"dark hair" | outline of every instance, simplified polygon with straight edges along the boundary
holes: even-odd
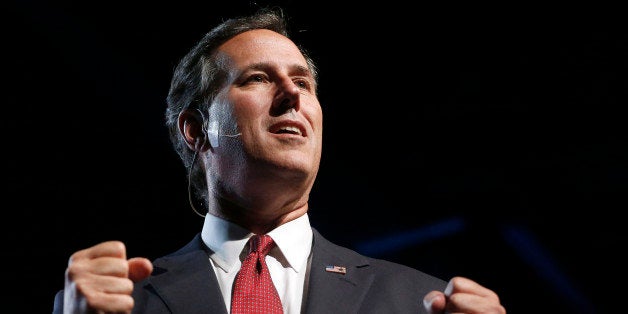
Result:
[[[173,147],[178,154],[187,170],[191,185],[194,189],[197,196],[205,199],[207,195],[207,185],[203,167],[193,167],[194,159],[194,151],[188,148],[184,139],[178,128],[178,118],[181,112],[187,109],[198,109],[202,112],[206,112],[226,80],[226,73],[219,65],[219,61],[216,56],[216,51],[219,46],[235,36],[244,32],[257,29],[267,29],[276,32],[289,38],[287,20],[280,8],[263,8],[250,15],[226,20],[209,31],[181,60],[175,68],[167,98],[167,108],[165,114],[165,121]],[[308,64],[315,81],[317,77],[316,65],[303,48],[299,47]]]

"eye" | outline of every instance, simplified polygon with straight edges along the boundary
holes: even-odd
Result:
[[[249,76],[244,80],[244,84],[251,83],[261,83],[266,82],[269,80],[262,74],[253,74]]]
[[[294,80],[294,82],[295,85],[302,89],[309,90],[310,90],[312,85],[311,82],[305,79],[298,79]]]

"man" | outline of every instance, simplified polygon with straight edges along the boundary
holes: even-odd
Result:
[[[240,301],[236,300],[239,269],[249,248],[258,246],[247,242],[254,235],[269,235],[275,245],[258,266],[269,271],[283,313],[433,313],[453,312],[470,313],[505,313],[497,294],[467,278],[456,277],[447,282],[406,266],[367,257],[331,243],[310,226],[308,215],[308,199],[318,171],[321,156],[323,116],[317,96],[317,71],[313,61],[288,36],[281,13],[263,10],[254,15],[226,21],[208,33],[182,60],[175,71],[170,89],[166,119],[174,146],[188,169],[191,203],[195,210],[203,203],[205,220],[202,231],[186,246],[173,254],[151,261],[144,258],[127,258],[124,243],[117,241],[108,241],[74,253],[67,268],[65,289],[57,294],[53,313],[232,313]]]

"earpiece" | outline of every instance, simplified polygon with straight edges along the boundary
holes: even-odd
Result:
[[[201,116],[202,120],[202,129],[205,136],[207,136],[209,143],[213,147],[219,147],[218,136],[218,122],[213,120],[211,124],[208,118],[207,120],[201,110],[197,108],[197,110]],[[198,137],[195,141],[200,141]],[[196,142],[195,145],[199,145]],[[204,138],[203,141],[204,143]]]
[[[220,134],[219,131],[220,126],[219,125],[219,121],[218,117],[213,117],[210,113],[210,117],[206,120],[201,110],[197,108],[196,110],[199,112],[202,118],[202,128],[203,132],[207,137],[209,144],[214,148],[219,146],[219,136],[235,138],[241,135],[241,133],[231,134]]]
[[[218,121],[208,121],[208,126],[206,130],[205,131],[209,142],[212,147],[218,147],[219,145],[219,141],[218,136],[219,138],[218,129]]]

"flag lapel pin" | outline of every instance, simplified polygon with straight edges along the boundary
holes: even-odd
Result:
[[[326,266],[325,270],[328,272],[330,272],[342,274],[346,274],[346,267],[341,266],[329,265],[331,266]]]

